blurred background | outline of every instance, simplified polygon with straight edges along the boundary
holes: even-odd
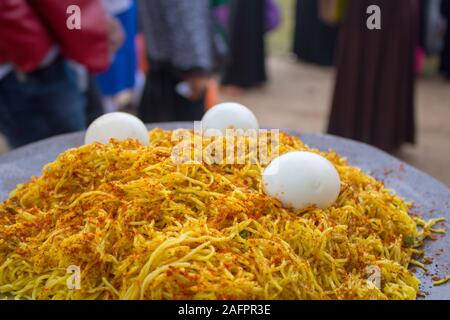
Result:
[[[285,128],[302,132],[329,133],[369,143],[406,161],[450,186],[450,125],[450,45],[448,25],[450,1],[446,0],[210,0],[84,0],[60,1],[56,4],[43,0],[30,1],[23,0],[0,5],[0,154],[38,140],[62,133],[84,130],[97,116],[108,112],[121,111],[133,113],[146,122],[200,120],[205,110],[222,101],[236,101],[248,106],[256,115],[262,126]],[[381,29],[370,30],[367,26],[367,7],[373,4],[378,5],[381,13]],[[73,3],[81,9],[81,29],[76,28],[77,11],[68,14],[67,7]]]

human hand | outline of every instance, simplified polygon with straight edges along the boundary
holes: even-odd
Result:
[[[210,80],[210,76],[205,74],[197,74],[189,77],[188,76],[187,82],[189,86],[190,91],[190,95],[189,99],[193,101],[196,101],[202,98],[207,88],[209,80]]]

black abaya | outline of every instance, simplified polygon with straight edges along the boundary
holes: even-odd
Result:
[[[254,87],[263,83],[267,80],[265,61],[265,46],[264,42],[265,26],[265,0],[234,0],[231,4],[229,62],[225,68],[223,77],[222,84],[227,85],[232,85],[244,88]]]
[[[387,151],[393,151],[406,142],[415,142],[414,105],[414,53],[417,43],[418,11],[416,0],[350,0],[347,15],[340,34],[337,62],[338,69],[332,109],[329,126],[329,133],[369,143]],[[367,7],[372,4],[380,6],[382,14],[382,25],[381,30],[370,30],[366,27]]]
[[[296,22],[294,44],[293,50],[298,59],[310,63],[315,63],[321,65],[331,65],[334,63],[335,49],[338,31],[338,27],[325,24],[318,16],[318,0],[297,0],[296,17]]]
[[[178,121],[199,121],[203,117],[204,111],[204,97],[198,101],[192,101],[182,96],[177,92],[176,88],[179,83],[183,81],[179,74],[170,63],[152,62],[150,64],[150,69],[148,73],[139,109],[139,118],[146,123]]]

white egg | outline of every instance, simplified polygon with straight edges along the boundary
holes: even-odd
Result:
[[[217,105],[208,111],[204,116],[202,120],[202,125],[205,132],[213,130],[219,130],[223,133],[225,133],[226,129],[259,129],[258,121],[253,112],[243,105],[236,103],[223,103]]]
[[[326,208],[331,206],[338,198],[340,191],[340,178],[336,169],[330,161],[323,157],[317,154],[309,152],[291,152],[274,159],[263,172],[263,184],[266,194],[277,199],[282,202],[283,206],[287,208],[302,209],[312,206],[320,208]]]
[[[88,128],[85,137],[85,144],[90,144],[96,142],[107,144],[113,138],[119,141],[122,141],[130,138],[138,140],[142,145],[149,145],[150,141],[149,140],[148,131],[143,122],[139,119],[131,114],[119,112],[112,113],[109,113],[102,116],[95,120]]]

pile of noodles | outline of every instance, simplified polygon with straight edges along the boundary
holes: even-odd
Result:
[[[336,166],[342,181],[340,197],[333,206],[325,210],[314,208],[298,211],[283,208],[279,202],[263,193],[261,179],[263,167],[259,164],[233,165],[175,164],[171,158],[171,132],[158,129],[150,132],[151,146],[143,146],[136,141],[112,142],[107,145],[93,144],[69,150],[45,167],[42,176],[19,186],[0,207],[0,294],[21,299],[415,299],[419,292],[419,280],[408,269],[411,263],[422,265],[412,257],[421,254],[420,245],[433,232],[444,232],[432,228],[439,220],[426,221],[408,215],[409,205],[378,182],[358,169],[347,165],[344,159],[332,152],[322,154]],[[310,149],[297,138],[282,133],[280,144],[280,153],[296,150],[320,151]],[[81,289],[69,289],[66,282],[72,275],[66,271],[69,266],[79,266],[81,273]],[[381,289],[374,285],[367,272],[376,266],[381,273]]]

